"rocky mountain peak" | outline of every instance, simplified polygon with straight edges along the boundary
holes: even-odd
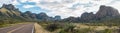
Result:
[[[4,4],[3,3],[2,8],[5,8],[9,10],[19,10],[13,6],[15,5],[9,4]]]
[[[27,14],[32,14],[32,12],[28,11],[24,12]]]
[[[87,13],[89,12],[86,12],[81,15],[81,20],[83,21],[87,20],[86,21],[92,20],[94,16],[93,12]]]
[[[53,18],[56,20],[61,20],[61,16],[58,15]]]
[[[86,12],[82,14],[80,20],[83,21],[98,20],[100,20],[106,18],[111,18],[119,16],[119,14],[118,10],[114,8],[109,6],[101,5],[97,13],[95,14],[94,15],[92,11],[91,13]]]
[[[37,13],[37,18],[40,19],[47,19],[48,17],[48,15],[46,13],[42,12],[38,14]]]
[[[114,8],[109,6],[101,5],[100,8],[96,14],[96,17],[100,18],[108,16],[106,17],[112,17],[119,16],[119,14],[118,10]]]
[[[62,18],[60,16],[56,16],[55,19],[52,17],[49,17],[46,13],[42,12],[38,14],[30,12],[31,11],[27,11],[23,13],[20,11],[19,10],[19,9],[14,7],[14,5],[10,4],[3,4],[1,8],[0,9],[0,17],[10,18],[8,17],[18,19],[23,19],[27,21],[33,21],[31,20],[35,21],[34,20],[47,21],[55,21],[53,20],[58,19],[60,20]]]
[[[39,14],[39,15],[43,15],[47,16],[47,14],[43,12],[42,12],[40,13]]]

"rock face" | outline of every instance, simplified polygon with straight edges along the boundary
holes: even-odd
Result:
[[[98,18],[102,18],[109,17],[114,17],[119,16],[119,14],[118,10],[115,9],[109,6],[107,6],[101,5],[99,11],[97,12],[95,16]]]
[[[61,20],[61,16],[55,16],[54,19],[57,20]]]
[[[32,19],[32,12],[28,11],[27,11],[23,13],[22,12],[22,16],[28,19]]]
[[[32,13],[30,17],[34,19],[37,19],[37,14],[33,13]]]
[[[21,12],[20,13],[19,9],[15,8],[12,4],[6,4],[8,5],[4,4],[3,5],[0,10],[0,14],[4,16],[9,17],[20,16]]]
[[[71,16],[71,17],[66,18],[61,21],[65,22],[76,22],[77,20],[77,18]]]
[[[91,13],[86,12],[81,15],[81,19],[79,20],[84,21],[94,20],[92,19],[95,17],[92,11]]]
[[[96,14],[91,13],[93,12],[89,13],[86,12],[82,14],[80,19],[82,20],[80,21],[85,21],[96,20],[100,20],[106,18],[113,18],[119,16],[119,14],[118,10],[115,9],[109,6],[101,5],[100,8]]]
[[[16,8],[11,4],[3,4],[2,8],[5,8],[9,10],[16,10]]]
[[[49,16],[45,13],[43,11],[41,14],[40,12],[37,16],[38,19],[42,20],[46,20],[48,17]]]

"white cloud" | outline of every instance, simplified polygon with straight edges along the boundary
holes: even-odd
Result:
[[[11,0],[0,0],[0,6],[1,8],[2,4],[11,4]]]
[[[36,5],[44,9],[51,10],[51,11],[47,13],[51,16],[60,15],[64,18],[71,16],[78,17],[79,16],[84,12],[92,12],[96,13],[98,10],[100,5],[107,5],[113,2],[115,0],[38,0],[40,1],[38,4],[38,1]],[[74,4],[76,4],[79,3],[77,6],[73,7]],[[72,8],[73,8],[73,9],[72,10]]]
[[[0,0],[0,4],[2,5],[3,4],[11,4],[11,1],[9,0]]]
[[[115,0],[100,0],[98,1],[90,1],[92,2],[99,5],[105,5],[112,2],[113,1]]]
[[[39,0],[27,0],[30,2],[34,2],[39,3],[41,1]]]
[[[52,10],[50,12],[47,13],[51,16],[59,15],[62,16],[62,18],[66,18],[70,16],[74,16],[74,17],[77,17],[80,16],[84,12],[84,10],[86,10],[86,8],[84,8],[84,5],[82,5],[82,3],[84,4],[86,4],[90,2],[90,0],[88,1],[88,0],[81,0],[81,1],[80,0],[72,0],[70,1],[70,0],[61,0],[61,1],[48,1],[47,0],[42,2],[42,3],[37,3],[37,6],[41,7],[42,8],[44,9]],[[80,3],[80,5],[76,7],[75,7],[75,10],[70,9],[71,7],[73,7],[74,4],[76,4],[76,3]],[[54,2],[56,2],[55,4]],[[82,6],[80,6],[81,4]],[[83,2],[82,2],[83,1]],[[44,2],[44,3],[43,2]]]
[[[20,5],[20,3],[16,0],[15,0],[11,2],[13,3],[11,4],[16,5]]]
[[[36,6],[33,5],[25,5],[22,7],[27,8],[31,8]]]
[[[23,3],[28,1],[30,0],[18,0]]]

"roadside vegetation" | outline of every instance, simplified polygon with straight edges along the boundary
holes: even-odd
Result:
[[[53,33],[119,33],[120,32],[120,28],[119,24],[115,24],[113,23],[114,24],[110,24],[108,23],[109,24],[103,23],[72,23],[68,22],[70,23],[65,22],[67,23],[59,22],[38,22],[39,26],[40,25],[46,30]]]
[[[20,23],[25,23],[25,21],[22,21],[17,19],[5,18],[7,19],[3,18],[3,20],[1,17],[0,22],[0,28],[9,26]]]

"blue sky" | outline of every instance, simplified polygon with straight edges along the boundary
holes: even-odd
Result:
[[[0,0],[0,6],[2,6],[2,4],[13,4],[15,7],[20,9],[20,11],[25,12],[26,11],[30,11],[34,13],[38,13],[43,12],[47,13],[49,16],[53,16],[58,15],[62,16],[62,18],[66,18],[70,16],[78,17],[81,16],[82,13],[87,12],[92,12],[96,13],[98,10],[100,5],[104,5],[113,7],[119,10],[120,10],[120,0]]]

